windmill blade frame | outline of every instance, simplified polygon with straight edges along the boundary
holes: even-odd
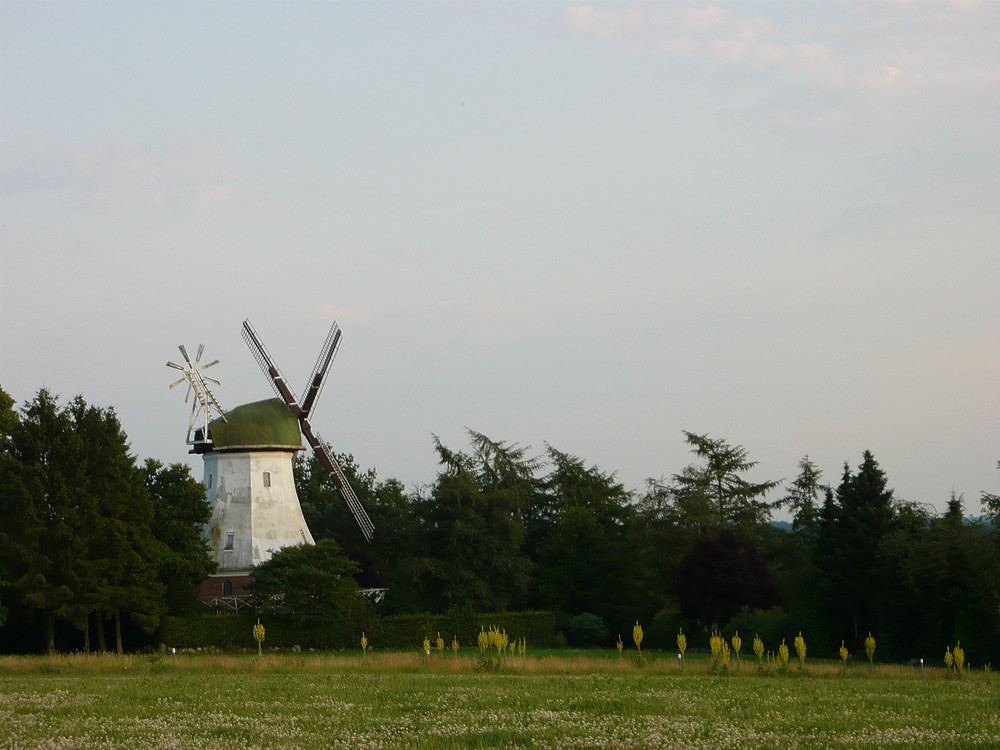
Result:
[[[355,494],[343,471],[326,444],[319,435],[313,433],[309,425],[309,431],[303,430],[318,459],[327,471],[332,481],[344,499],[353,516],[366,540],[372,542],[374,535],[374,526],[368,515]]]
[[[277,395],[285,401],[296,417],[301,419],[302,410],[299,406],[297,398],[271,357],[268,351],[254,329],[248,318],[243,323],[242,335],[261,369],[268,378]]]
[[[341,332],[335,321],[326,337],[307,387],[305,403],[301,405],[254,328],[247,318],[243,323],[242,335],[259,366],[267,377],[279,398],[283,400],[298,420],[302,433],[347,504],[367,541],[371,542],[374,535],[374,526],[349,483],[343,471],[324,442],[313,430],[308,418],[325,384],[328,372],[340,344]]]
[[[334,321],[329,332],[308,380],[301,409],[305,417],[309,417],[325,385],[329,369],[338,351],[342,334],[338,324]]]

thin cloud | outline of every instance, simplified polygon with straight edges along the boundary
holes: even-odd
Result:
[[[750,66],[756,69],[838,89],[842,87],[867,87],[905,82],[914,85],[947,74],[954,84],[992,76],[1000,67],[993,41],[1000,19],[996,4],[908,4],[900,6],[851,7],[840,21],[805,25],[781,17],[781,6],[775,6],[775,18],[742,17],[718,7],[695,8],[652,6],[615,7],[575,6],[564,11],[562,27],[570,34],[592,39],[634,55],[645,55],[724,69]]]
[[[365,320],[369,318],[371,313],[369,309],[355,306],[341,306],[328,303],[321,303],[313,309],[313,316],[320,319],[331,322],[336,320],[338,323]]]
[[[33,141],[6,158],[0,177],[0,190],[9,195],[39,191],[68,192],[79,205],[130,210],[165,207],[211,212],[229,208],[250,197],[239,185],[252,176],[252,170],[229,159],[223,148],[209,139],[197,136],[184,136],[162,143],[152,143],[131,139],[121,139],[90,147],[60,145]]]

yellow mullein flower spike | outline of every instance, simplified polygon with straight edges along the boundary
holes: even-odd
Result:
[[[870,665],[873,665],[873,659],[876,648],[876,642],[870,631],[864,642],[867,657]]]
[[[253,626],[252,633],[258,645],[258,650],[260,656],[262,653],[262,643],[265,639],[265,627],[260,622],[259,617],[255,626]]]
[[[801,632],[801,630],[794,640],[794,646],[799,662],[799,668],[800,670],[804,669],[804,665],[806,657],[807,646]]]

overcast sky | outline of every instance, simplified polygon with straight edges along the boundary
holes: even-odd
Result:
[[[164,362],[204,342],[225,408],[272,394],[239,335],[248,316],[293,384],[301,390],[332,320],[340,322],[345,338],[313,423],[336,450],[410,487],[432,481],[438,469],[431,434],[454,449],[467,446],[466,427],[543,452],[547,443],[599,466],[636,490],[691,463],[682,429],[743,444],[760,464],[752,478],[792,480],[807,453],[834,484],[871,449],[900,498],[943,507],[952,490],[965,494],[967,511],[978,512],[980,490],[1000,490],[1000,3],[633,3],[19,2],[0,0],[0,275],[0,385],[21,404],[43,386],[62,396],[115,407],[138,457],[193,463],[184,443],[189,411]]]

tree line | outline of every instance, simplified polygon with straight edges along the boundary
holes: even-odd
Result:
[[[361,585],[389,587],[382,612],[452,612],[540,609],[558,612],[571,643],[610,645],[638,619],[646,623],[650,646],[672,649],[677,631],[708,636],[715,629],[760,634],[771,643],[804,631],[816,656],[835,656],[842,641],[859,654],[869,632],[879,639],[880,654],[892,659],[935,658],[958,639],[983,662],[1000,659],[1000,496],[982,493],[983,517],[968,518],[961,495],[953,495],[940,516],[930,506],[897,498],[872,452],[863,451],[856,467],[845,463],[839,481],[830,484],[806,455],[792,481],[750,481],[746,475],[757,466],[745,448],[707,435],[683,432],[694,461],[668,479],[649,480],[643,492],[630,492],[610,473],[549,445],[537,456],[524,447],[469,431],[469,445],[460,451],[433,439],[441,468],[433,484],[407,492],[398,480],[379,481],[374,470],[363,471],[347,456],[345,466],[378,531],[374,543],[366,543],[315,458],[300,458],[295,471],[304,514],[316,539],[333,539],[360,568]],[[791,526],[771,523],[779,509],[791,515]]]
[[[897,498],[873,454],[865,451],[856,467],[845,463],[839,481],[830,484],[809,457],[802,457],[797,477],[787,483],[746,479],[756,465],[745,448],[708,435],[684,432],[693,462],[668,478],[649,480],[643,491],[629,491],[610,473],[549,445],[538,455],[525,447],[469,431],[468,445],[458,450],[432,438],[440,469],[433,484],[412,490],[340,455],[346,474],[377,528],[373,543],[366,542],[325,471],[313,456],[295,460],[296,487],[317,547],[280,553],[258,571],[258,607],[279,601],[274,613],[319,618],[345,617],[356,585],[389,589],[378,611],[384,614],[431,612],[467,617],[473,613],[535,609],[554,611],[571,645],[609,645],[638,619],[647,624],[648,644],[670,649],[679,627],[692,634],[727,628],[774,639],[808,632],[811,652],[832,657],[843,640],[856,653],[870,631],[887,659],[932,658],[957,639],[983,662],[1000,657],[1000,496],[982,493],[983,517],[967,519],[962,497],[954,494],[940,516],[927,506]],[[122,630],[153,632],[163,614],[199,612],[193,587],[213,569],[200,533],[209,516],[203,488],[186,466],[135,460],[113,409],[89,406],[80,396],[63,406],[44,389],[18,411],[0,388],[0,619],[12,639],[41,632],[41,648],[54,649],[57,631],[72,648],[123,647]],[[791,514],[789,529],[770,523],[777,509]]]
[[[78,396],[64,406],[44,388],[17,413],[12,398],[0,387],[0,624],[4,624],[2,648],[55,650],[58,631],[72,648],[124,651],[123,627],[153,632],[166,611],[184,611],[196,606],[192,587],[215,569],[201,537],[202,525],[210,519],[203,487],[184,465],[165,466],[151,458],[138,465],[114,410],[90,405]]]

